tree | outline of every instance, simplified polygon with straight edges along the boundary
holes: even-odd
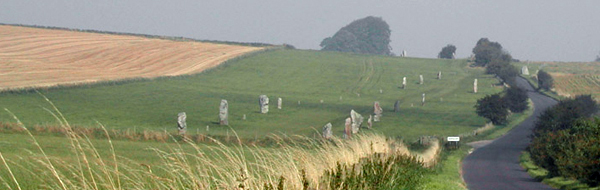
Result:
[[[540,70],[537,75],[538,84],[538,88],[541,89],[550,90],[553,86],[554,82],[552,76],[546,72],[542,70]]]
[[[391,31],[388,24],[380,17],[369,16],[365,18],[353,21],[353,22],[342,28],[331,37],[325,38],[320,45],[324,51],[333,51],[348,52],[368,54],[387,55],[392,55],[390,45],[389,47]]]
[[[478,100],[475,106],[477,114],[482,117],[489,119],[493,124],[504,124],[507,122],[507,118],[509,113],[506,105],[502,97],[498,94],[494,94],[492,95],[488,95],[483,98]]]
[[[507,106],[510,111],[514,113],[520,113],[528,109],[529,108],[528,101],[527,91],[523,89],[516,86],[511,86],[511,87],[507,89],[506,93],[503,99]]]
[[[600,62],[600,52],[599,55],[598,54],[595,60],[596,62]]]
[[[580,95],[572,99],[567,99],[559,101],[559,103],[543,112],[540,116],[534,127],[534,136],[540,135],[544,133],[557,131],[570,128],[577,119],[582,118],[586,118],[590,117],[598,111],[598,106],[596,102],[591,95]]]
[[[472,51],[475,55],[475,65],[480,66],[484,66],[484,67],[494,59],[495,59],[501,56],[503,52],[502,50],[502,46],[497,42],[492,42],[490,41],[486,38],[481,38],[473,49]]]
[[[439,52],[438,57],[438,58],[445,59],[452,59],[456,58],[454,56],[457,48],[454,45],[450,44],[446,45],[448,46],[443,47],[441,51]]]

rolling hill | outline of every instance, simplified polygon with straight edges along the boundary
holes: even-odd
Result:
[[[30,87],[46,87],[60,85],[66,85],[133,78],[150,78],[164,76],[173,76],[198,73],[206,69],[214,67],[231,58],[263,48],[257,47],[242,46],[197,42],[183,42],[124,35],[113,35],[83,32],[0,25],[0,90],[25,88]]]

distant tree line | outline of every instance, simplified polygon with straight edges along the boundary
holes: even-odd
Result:
[[[550,177],[562,176],[569,178],[577,179],[592,186],[600,185],[600,118],[592,118],[598,111],[598,106],[595,100],[589,95],[582,95],[574,98],[562,100],[556,105],[548,109],[542,113],[535,124],[533,132],[533,139],[528,148],[532,159],[536,164],[548,170]]]
[[[390,39],[391,31],[388,24],[380,17],[369,16],[355,21],[342,28],[331,37],[328,37],[323,40],[320,45],[323,51],[331,51],[348,52],[364,54],[389,55],[393,55],[389,44],[391,40]]]
[[[503,83],[507,83],[509,87],[505,92],[496,94],[490,95],[478,100],[475,106],[477,115],[488,119],[495,124],[506,124],[510,112],[519,113],[529,109],[527,91],[518,87],[516,83],[516,78],[519,74],[519,69],[510,63],[513,59],[512,56],[503,49],[500,43],[490,41],[486,38],[481,38],[473,49],[473,53],[475,54],[475,66],[485,67],[486,73],[495,75],[502,80]]]

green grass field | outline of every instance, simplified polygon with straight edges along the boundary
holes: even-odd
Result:
[[[483,74],[483,70],[468,68],[466,60],[450,60],[403,58],[298,50],[279,50],[261,53],[231,62],[198,75],[141,81],[111,85],[94,85],[77,88],[41,90],[61,111],[72,126],[97,126],[96,120],[109,128],[137,130],[159,130],[176,131],[176,114],[183,111],[187,113],[188,131],[217,135],[225,135],[233,129],[243,138],[261,137],[273,133],[278,134],[311,136],[329,121],[333,124],[334,134],[339,136],[343,133],[344,120],[353,108],[367,118],[373,111],[373,101],[380,101],[384,111],[382,121],[374,124],[374,129],[389,136],[400,137],[412,141],[423,135],[454,135],[472,131],[485,123],[485,119],[477,116],[473,107],[477,99],[503,89],[491,85],[498,82],[492,77]],[[35,125],[56,125],[56,119],[43,108],[52,108],[38,93],[2,93],[0,97],[0,107],[9,109],[29,127]],[[229,103],[230,127],[218,125],[218,107],[221,99],[227,99]],[[261,93],[270,97],[270,113],[259,114],[258,97]],[[10,115],[3,111],[0,115],[0,122],[15,122]],[[473,78],[479,78],[479,94],[472,93]],[[393,113],[393,104],[397,99],[402,103],[400,113]],[[279,111],[276,107],[278,97],[283,98],[283,109]],[[402,77],[407,77],[407,89],[401,89]],[[421,93],[426,93],[426,105],[421,107]],[[437,71],[442,71],[443,80],[436,80]],[[418,85],[420,73],[424,76],[424,85]],[[245,113],[248,119],[241,120]],[[210,126],[210,130],[206,132],[206,126]]]

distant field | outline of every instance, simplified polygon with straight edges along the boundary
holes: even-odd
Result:
[[[0,90],[33,87],[44,87],[60,85],[65,85],[132,78],[150,78],[162,76],[172,76],[197,73],[217,65],[231,58],[263,48],[254,47],[194,42],[179,42],[167,40],[120,35],[111,35],[61,30],[54,30],[24,27],[0,25]]]
[[[374,124],[374,129],[389,136],[401,137],[412,142],[422,135],[453,135],[467,133],[484,125],[486,119],[476,116],[473,107],[477,99],[491,93],[500,92],[502,88],[491,86],[498,82],[493,77],[483,74],[483,70],[469,68],[465,60],[445,60],[387,57],[328,52],[293,50],[281,50],[262,53],[228,63],[198,75],[110,85],[95,85],[78,88],[57,89],[43,92],[61,110],[73,125],[86,126],[97,126],[96,120],[111,128],[138,130],[176,130],[175,120],[178,112],[187,111],[189,131],[217,135],[231,134],[231,128],[244,138],[262,137],[272,133],[281,133],[289,135],[313,135],[329,122],[333,124],[334,135],[342,135],[344,120],[353,108],[367,118],[373,111],[373,101],[380,101],[384,111],[382,121]],[[53,125],[57,121],[42,107],[49,108],[49,104],[36,93],[0,94],[0,105],[12,111],[27,125]],[[229,100],[230,127],[218,125],[218,107],[221,99]],[[258,97],[261,93],[270,97],[270,113],[259,114]],[[472,93],[473,78],[479,78],[479,94]],[[0,122],[14,122],[6,112],[0,112]],[[283,98],[283,110],[275,109],[278,96]],[[395,100],[400,100],[400,112],[394,114],[393,107]],[[399,89],[404,76],[409,80],[407,89]],[[426,105],[421,107],[421,94],[426,92]],[[425,85],[418,85],[420,73],[424,76]],[[443,71],[443,80],[435,79],[438,71]],[[247,120],[241,120],[245,113]]]
[[[571,97],[583,94],[591,94],[598,100],[600,100],[600,62],[587,62],[579,63],[575,62],[571,63],[561,62],[534,62],[530,63],[519,63],[520,66],[529,65],[529,69],[532,75],[538,70],[542,69],[550,73],[553,77],[555,81],[555,90],[558,95],[566,97]]]

